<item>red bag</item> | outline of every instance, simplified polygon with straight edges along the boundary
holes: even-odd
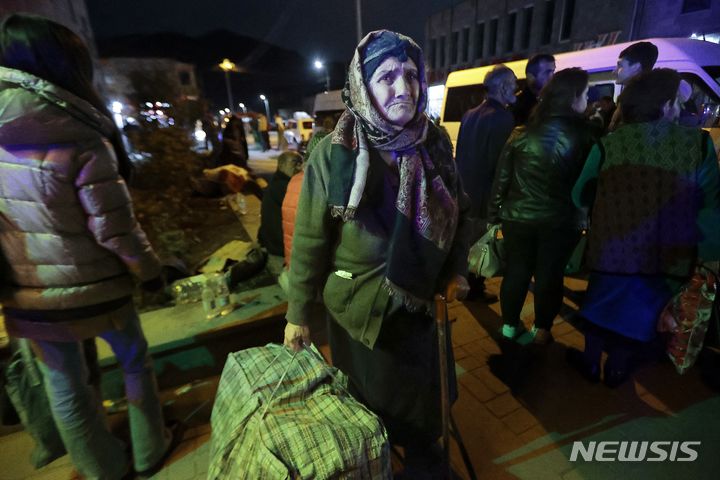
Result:
[[[702,347],[713,309],[714,301],[718,286],[718,276],[714,271],[703,265],[698,265],[691,277],[676,295],[669,302],[662,312],[658,321],[657,330],[661,332],[669,332],[669,336],[666,351],[675,366],[678,373],[682,374],[694,364]]]

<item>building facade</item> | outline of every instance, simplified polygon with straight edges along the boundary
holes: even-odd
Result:
[[[194,101],[200,99],[200,94],[194,65],[181,62],[172,59],[158,58],[113,57],[99,59],[101,81],[104,86],[104,92],[109,103],[113,105],[114,113],[120,113],[124,117],[130,116],[137,117],[143,110],[138,108],[138,101],[163,104],[167,102],[173,104],[189,100]],[[140,92],[136,90],[138,86],[137,79],[133,82],[133,76],[138,75],[149,83],[146,91]],[[158,93],[152,99],[154,90]]]
[[[524,58],[537,53],[554,53],[591,48],[655,36],[670,37],[690,37],[693,33],[699,36],[720,31],[720,0],[465,0],[430,17],[426,24],[426,39],[425,48],[430,84],[443,83],[450,71]]]

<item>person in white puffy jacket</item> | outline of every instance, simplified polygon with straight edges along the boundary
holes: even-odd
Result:
[[[0,24],[0,245],[9,269],[3,280],[1,302],[9,335],[30,339],[41,368],[53,416],[75,467],[84,478],[117,479],[136,471],[148,473],[160,467],[172,446],[172,431],[165,427],[148,347],[131,297],[136,279],[149,289],[162,287],[161,265],[133,213],[132,203],[123,176],[128,174],[128,161],[109,113],[92,85],[92,60],[82,40],[66,27],[41,17],[13,13]],[[125,445],[106,429],[100,400],[87,383],[88,370],[83,357],[82,340],[99,336],[109,343],[124,374],[133,444],[133,466],[125,451]]]

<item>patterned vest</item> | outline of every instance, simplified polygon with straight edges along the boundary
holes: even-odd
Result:
[[[702,197],[696,174],[702,159],[702,131],[679,126],[663,120],[654,122],[624,125],[615,132],[604,138],[601,143],[604,155],[598,179],[596,199],[593,208],[588,251],[588,265],[594,270],[609,273],[634,274],[662,274],[682,276],[689,275],[696,257],[696,249],[699,238],[697,215]]]

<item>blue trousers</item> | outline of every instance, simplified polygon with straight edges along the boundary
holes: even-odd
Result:
[[[43,374],[45,387],[53,415],[62,439],[75,467],[85,479],[120,479],[130,468],[124,443],[112,435],[107,428],[100,398],[88,384],[88,371],[81,342],[56,342],[39,340],[32,343]],[[126,316],[114,324],[125,325],[122,329],[103,332],[100,337],[110,345],[124,374],[125,390],[128,403],[133,456],[135,469],[139,471],[152,467],[162,458],[170,443],[171,435],[164,425],[156,380],[148,352],[148,346],[140,325],[137,312],[130,306],[108,314]]]

